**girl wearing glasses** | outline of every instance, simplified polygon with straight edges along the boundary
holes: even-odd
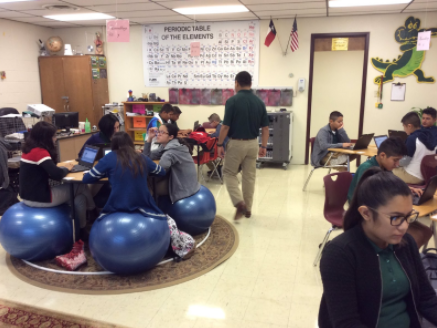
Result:
[[[364,328],[368,327],[387,328],[420,328],[422,316],[437,326],[437,296],[429,282],[423,267],[416,243],[410,235],[406,234],[409,224],[417,221],[418,213],[413,210],[411,191],[405,183],[390,172],[384,172],[378,168],[371,168],[363,174],[344,219],[344,233],[332,240],[324,250],[320,264],[320,268],[324,290],[319,312],[319,328],[338,328],[349,327]]]
[[[195,194],[200,190],[200,185],[197,179],[197,174],[194,162],[193,162],[191,146],[182,138],[177,138],[178,130],[177,126],[168,123],[160,126],[158,131],[156,128],[151,128],[148,133],[148,138],[144,146],[144,154],[154,160],[160,159],[159,165],[166,170],[170,170],[168,191],[172,204],[181,199],[186,198]],[[158,149],[151,151],[151,143],[156,134],[156,142],[160,144]],[[161,192],[161,190],[157,190],[158,195],[167,194]],[[163,189],[158,187],[157,189]]]

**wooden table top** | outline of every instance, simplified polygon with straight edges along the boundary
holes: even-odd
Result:
[[[437,210],[437,195],[434,195],[433,199],[430,200],[419,206],[413,206],[414,209],[419,212],[419,217],[422,217],[428,215]],[[437,218],[434,218],[430,217],[432,221],[437,221]]]
[[[341,148],[328,148],[328,151],[333,152],[345,154],[356,155],[361,155],[371,157],[377,155],[377,147],[372,145],[373,146],[368,146],[368,148],[364,149],[356,150]]]
[[[71,182],[81,182],[85,173],[90,172],[88,171],[83,171],[81,172],[69,173],[62,179],[66,181],[66,182],[70,181]],[[61,166],[66,163],[72,163],[75,165],[79,163],[75,160],[70,160],[68,161],[63,162],[56,164],[59,166]],[[159,164],[159,160],[153,160],[154,163]],[[108,181],[108,178],[103,178],[105,179],[101,179],[100,181]],[[96,161],[95,166],[97,163]]]
[[[205,132],[209,134],[215,133],[216,131],[216,129],[214,128],[205,128]]]

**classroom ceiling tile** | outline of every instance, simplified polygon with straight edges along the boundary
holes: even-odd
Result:
[[[432,9],[437,9],[437,1],[430,1],[428,2],[414,2],[407,7],[407,10],[422,10],[424,11]]]
[[[26,1],[12,2],[0,3],[0,8],[5,9],[17,11],[30,10],[41,9],[45,5],[51,4],[56,5],[64,5],[66,4],[61,1],[55,0],[37,0],[33,1]]]
[[[30,16],[26,17],[12,18],[10,19],[12,20],[23,22],[30,23],[41,22],[39,23],[48,22],[53,22],[53,20],[38,16]]]
[[[365,15],[370,15],[389,14],[397,14],[400,12],[396,10],[394,11],[374,11],[370,12],[360,11],[344,13],[345,12],[333,12],[329,11],[329,16],[335,17],[338,16],[346,16]]]
[[[59,15],[70,14],[74,15],[75,14],[94,13],[96,12],[84,8],[80,8],[80,9],[76,11],[73,11],[57,10],[58,9],[52,10],[47,9],[35,10],[22,11],[20,12],[37,16]]]
[[[201,0],[182,0],[184,1],[178,0],[180,1],[170,1],[160,2],[160,4],[168,8],[174,9],[175,8],[197,7],[213,6],[228,5],[242,5],[240,4],[242,3],[237,0],[219,0],[213,1],[207,0],[209,1]]]
[[[158,17],[140,18],[136,18],[132,20],[143,25],[159,23],[171,23],[188,22],[192,22],[192,20],[183,16],[173,17],[175,16],[169,16],[165,17]]]
[[[62,0],[63,2],[74,5],[83,6],[106,5],[110,5],[115,3],[115,0]],[[139,0],[116,0],[118,4],[130,3],[137,2],[142,2]]]
[[[302,15],[321,14],[325,14],[326,16],[326,9],[321,8],[323,9],[313,9],[299,10],[295,10],[267,11],[261,11],[255,12],[256,15],[260,17],[275,18],[279,16],[287,16],[292,17],[296,16],[301,17]]]
[[[66,22],[53,21],[49,22],[36,22],[31,24],[47,27],[56,28],[60,28],[77,27],[81,27],[79,26],[81,25],[72,23]]]
[[[247,19],[245,20],[257,19],[257,18],[253,13],[249,12],[241,12],[239,13],[233,13],[219,14],[197,15],[185,15],[188,17],[194,19],[198,21],[213,21],[211,20],[220,21],[227,21],[236,20]]]
[[[290,3],[304,4],[313,3],[318,3],[321,5],[326,5],[326,1],[324,0],[312,0],[314,1],[308,0],[272,0],[271,2],[275,4]],[[267,1],[265,0],[241,0],[242,3],[246,5],[262,4],[266,4]]]
[[[338,13],[345,12],[343,13],[354,12],[362,12],[375,13],[379,13],[389,11],[395,11],[400,12],[407,6],[404,4],[400,4],[396,5],[384,5],[372,6],[350,7],[329,8],[329,13]]]
[[[322,2],[306,2],[304,3],[294,3],[272,4],[267,4],[247,5],[247,7],[251,10],[257,12],[257,11],[274,10],[292,10],[315,9],[326,9],[326,4]]]
[[[0,14],[0,18],[13,18],[28,17],[32,17],[32,15],[29,15],[29,14],[16,11],[1,11]]]
[[[273,16],[258,16],[262,19],[266,19],[267,20],[271,18],[274,19],[289,19],[289,18],[293,19],[296,15],[294,14],[280,14]],[[324,13],[320,13],[304,14],[297,14],[297,18],[302,18],[321,17],[326,17],[326,10]]]
[[[176,18],[180,16],[179,14],[172,11],[164,10],[161,10],[157,11],[137,11],[115,12],[104,12],[107,14],[111,15],[115,17],[118,13],[118,17],[129,18],[141,18],[158,17],[163,16]]]
[[[156,4],[152,3],[140,2],[136,2],[138,3],[114,4],[116,3],[105,5],[92,5],[84,6],[88,9],[97,10],[95,11],[104,12],[113,12],[117,11],[122,12],[128,11],[147,10],[160,10],[167,11],[166,9]]]

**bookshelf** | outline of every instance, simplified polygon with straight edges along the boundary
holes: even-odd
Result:
[[[149,124],[150,120],[154,116],[140,115],[132,116],[128,116],[127,113],[132,113],[133,105],[145,105],[146,110],[153,111],[153,106],[162,106],[168,102],[123,102],[124,106],[125,131],[129,134],[133,141],[135,145],[143,145],[145,140],[139,140],[139,136],[147,132],[147,125]],[[145,118],[145,127],[134,127],[134,118]]]

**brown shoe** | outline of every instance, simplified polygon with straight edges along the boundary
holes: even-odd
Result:
[[[246,206],[244,202],[240,202],[236,207],[236,212],[234,218],[235,221],[239,220],[245,215],[247,211]]]
[[[245,216],[246,218],[250,218],[251,216],[251,211],[246,211]]]

